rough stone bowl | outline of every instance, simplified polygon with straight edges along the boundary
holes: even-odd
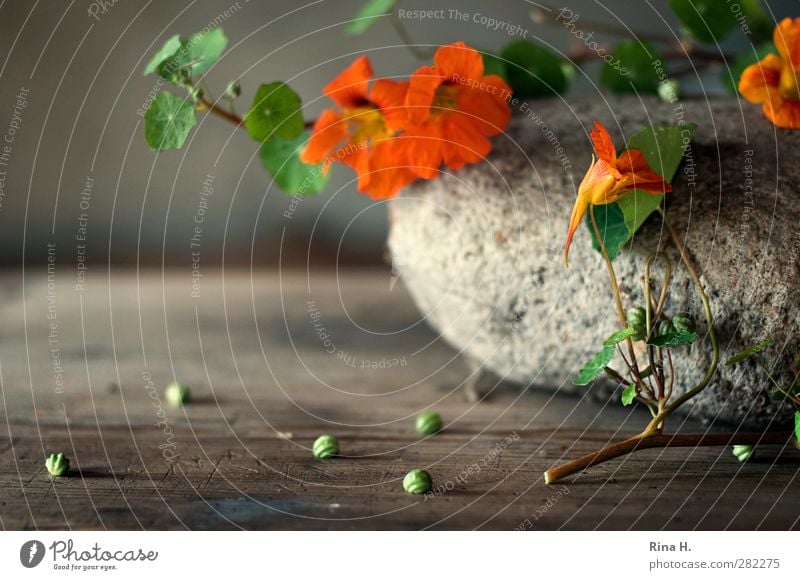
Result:
[[[577,188],[593,153],[588,135],[594,119],[604,122],[618,145],[647,124],[674,124],[681,120],[697,123],[693,144],[668,196],[667,213],[700,268],[702,281],[710,297],[724,359],[767,336],[776,341],[763,358],[781,380],[790,380],[792,362],[799,353],[800,310],[798,306],[800,231],[800,133],[776,128],[763,117],[760,108],[734,98],[669,104],[653,99],[631,98],[534,101],[515,114],[505,134],[498,137],[487,161],[411,187],[391,202],[389,245],[394,265],[427,321],[467,358],[507,380],[539,388],[579,393],[588,388],[571,385],[576,373],[617,325],[606,270],[601,258],[591,247],[588,230],[582,225],[572,246],[569,269],[563,263],[563,243]],[[683,409],[706,420],[732,423],[743,428],[771,428],[788,421],[791,409],[772,400],[766,376],[754,363],[729,367],[722,364],[712,384]],[[658,217],[652,216],[615,263],[627,304],[643,304],[641,281],[646,256],[662,243],[676,267],[667,313],[689,311],[702,321],[701,303]],[[707,368],[711,350],[702,324],[700,341],[675,356],[676,393],[692,387]],[[615,396],[612,385],[601,378],[592,388],[601,397]]]

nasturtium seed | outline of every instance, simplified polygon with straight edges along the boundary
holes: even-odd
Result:
[[[69,460],[65,457],[63,453],[58,453],[56,454],[50,454],[46,460],[46,467],[49,473],[53,476],[57,476],[58,477],[63,476],[69,471]]]
[[[754,445],[734,445],[732,451],[733,455],[741,462],[745,462],[752,457],[755,449]]]
[[[190,391],[187,386],[179,383],[172,383],[165,388],[165,399],[172,407],[179,407],[189,402],[190,398]]]
[[[689,314],[684,312],[685,313],[680,313],[673,317],[672,321],[674,326],[677,331],[684,332],[696,332],[696,322],[694,318]]]
[[[433,411],[426,410],[419,414],[416,420],[416,429],[419,434],[429,435],[434,434],[440,431],[443,425],[441,417],[439,414]]]
[[[641,340],[645,337],[646,331],[646,313],[644,309],[640,307],[634,307],[627,310],[626,316],[629,326],[633,329],[634,333],[631,337],[634,340]]]
[[[317,438],[314,443],[312,449],[314,456],[320,459],[324,459],[332,457],[339,453],[339,444],[337,439],[331,435],[325,434]]]
[[[658,335],[661,336],[676,333],[676,328],[672,321],[668,319],[664,319],[659,323],[658,328]]]
[[[432,484],[432,479],[430,474],[426,470],[420,469],[412,469],[404,478],[403,483],[403,487],[406,492],[413,494],[423,494],[431,490]]]

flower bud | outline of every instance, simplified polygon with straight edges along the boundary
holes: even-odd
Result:
[[[425,435],[435,434],[442,429],[442,420],[439,414],[433,411],[424,411],[416,418],[416,429],[418,433]]]
[[[49,473],[53,476],[57,476],[58,477],[63,476],[69,471],[69,461],[62,452],[57,454],[50,454],[46,460],[46,467]]]
[[[432,479],[430,475],[426,470],[420,469],[414,469],[407,474],[404,478],[403,483],[404,490],[409,493],[416,494],[423,494],[431,490],[432,484]]]
[[[313,455],[319,459],[324,459],[332,457],[339,453],[339,444],[337,439],[331,435],[325,434],[317,438],[314,443],[312,449]]]

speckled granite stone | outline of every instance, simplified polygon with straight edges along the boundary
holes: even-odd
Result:
[[[669,194],[668,217],[690,247],[713,305],[723,357],[768,336],[777,342],[766,355],[786,380],[792,359],[799,353],[800,311],[798,307],[800,228],[800,133],[776,129],[763,118],[760,108],[732,99],[685,102],[679,107],[652,99],[624,98],[534,101],[516,114],[505,135],[498,136],[488,161],[408,188],[390,204],[390,246],[395,266],[429,323],[462,353],[507,380],[572,393],[587,388],[571,386],[573,376],[617,325],[605,268],[599,255],[591,249],[588,230],[582,225],[573,244],[568,270],[563,264],[563,246],[574,195],[592,154],[588,133],[595,118],[606,124],[618,146],[647,123],[670,124],[682,120],[698,123],[694,142]],[[721,368],[712,384],[686,408],[694,415],[759,428],[787,420],[788,410],[771,401],[763,374],[753,363]],[[642,304],[641,278],[646,257],[661,241],[676,264],[668,314],[688,310],[702,320],[701,306],[689,278],[657,217],[652,217],[615,262],[626,302]],[[676,355],[677,393],[692,386],[701,376],[711,355],[707,338]],[[598,398],[611,396],[610,384],[600,381],[592,387]]]

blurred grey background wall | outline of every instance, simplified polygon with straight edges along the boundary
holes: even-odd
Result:
[[[307,118],[312,118],[327,105],[319,90],[358,54],[368,52],[379,76],[407,75],[419,66],[387,21],[377,22],[364,36],[346,37],[342,27],[361,5],[363,0],[323,0],[312,2],[285,0],[162,0],[145,2],[130,0],[13,0],[0,3],[0,135],[0,265],[47,261],[49,244],[79,260],[132,264],[190,264],[190,241],[198,212],[203,211],[202,249],[204,262],[225,260],[226,264],[273,264],[281,252],[284,267],[339,263],[347,265],[378,263],[383,253],[386,226],[385,205],[356,194],[350,170],[336,166],[327,192],[298,203],[273,186],[258,159],[256,145],[245,133],[215,117],[202,117],[184,150],[155,154],[145,145],[140,111],[157,78],[141,74],[149,57],[172,34],[188,35],[215,21],[231,40],[227,52],[206,77],[211,92],[221,92],[230,79],[241,78],[243,93],[238,109],[243,113],[260,83],[286,79],[304,98]],[[437,2],[401,0],[398,9],[452,8],[521,26],[529,39],[538,39],[566,52],[570,38],[563,30],[535,25],[528,15],[534,3],[523,0]],[[665,23],[678,30],[666,0],[648,2],[571,0],[565,4],[583,18],[626,25],[640,31],[663,31]],[[434,18],[406,24],[415,43],[437,45],[462,40],[482,49],[498,49],[511,39],[507,29],[495,30],[471,19]],[[716,70],[706,77],[690,81],[685,89],[720,93]],[[798,0],[768,1],[775,16],[800,15]],[[212,174],[214,193],[201,205],[203,182]],[[723,48],[746,46],[746,38],[735,33]],[[590,85],[578,78],[571,92],[584,92]]]

